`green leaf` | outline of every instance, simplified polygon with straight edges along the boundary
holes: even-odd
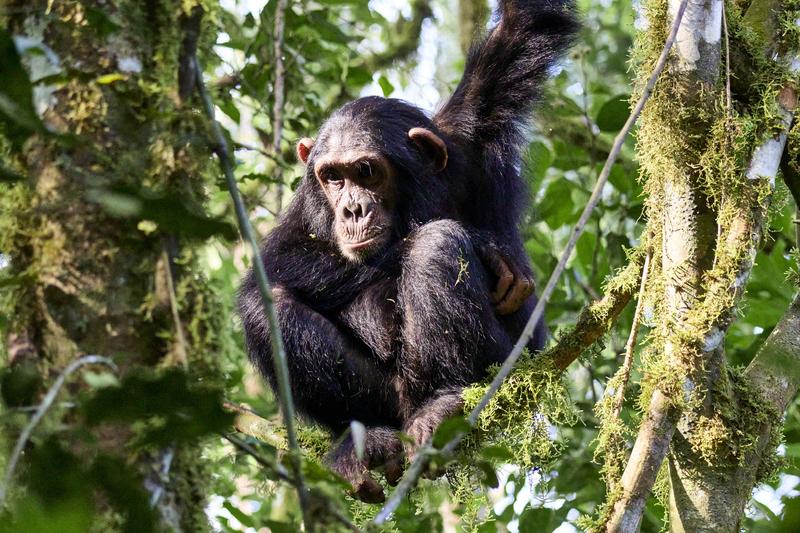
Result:
[[[35,362],[31,360],[24,360],[16,364],[9,366],[0,373],[0,391],[4,402],[7,407],[13,407],[30,406],[36,404],[36,398],[42,385],[42,380]]]
[[[120,384],[116,376],[110,372],[95,372],[87,370],[83,372],[82,377],[89,387],[96,389],[113,386],[119,386]]]
[[[146,422],[138,439],[139,444],[164,444],[193,440],[201,436],[226,430],[232,422],[233,415],[222,408],[222,391],[189,383],[187,374],[178,370],[171,370],[161,375],[142,373],[132,373],[125,377],[119,386],[100,389],[82,405],[82,409],[88,424],[94,426],[106,422],[122,422],[128,424],[139,421]]]
[[[385,97],[389,97],[395,89],[391,83],[385,75],[381,75],[378,81],[378,85],[379,84]]]
[[[532,191],[538,191],[553,160],[553,156],[547,146],[538,140],[530,144],[523,155],[523,167],[526,171],[530,187]]]
[[[495,445],[490,445],[480,449],[480,454],[482,458],[498,461],[505,461],[512,460],[514,457],[513,453],[505,446]]]
[[[473,464],[482,472],[482,484],[487,487],[496,488],[499,486],[499,481],[495,467],[489,461],[477,461]]]
[[[228,99],[226,100],[218,100],[217,105],[222,112],[232,120],[239,125],[240,119],[240,113],[232,99]]]
[[[575,208],[572,198],[572,193],[576,186],[566,179],[560,179],[553,182],[548,186],[542,199],[538,206],[538,213],[540,218],[544,220],[551,229],[561,228],[572,219]]]
[[[461,433],[468,433],[471,429],[471,427],[464,416],[457,416],[443,421],[436,430],[433,436],[432,443],[435,448],[440,448],[444,446],[458,434]]]
[[[609,174],[609,182],[620,192],[628,194],[638,188],[638,184],[636,182],[636,173],[634,172],[629,174],[622,165],[615,164],[612,168]]]
[[[120,29],[120,25],[113,21],[105,12],[98,8],[88,6],[84,4],[83,7],[85,11],[86,20],[91,28],[102,38],[106,37]]]
[[[348,85],[352,86],[361,87],[371,82],[372,80],[372,73],[365,67],[360,66],[351,68],[348,72],[346,81]]]
[[[113,82],[126,79],[124,75],[120,73],[110,73],[108,74],[102,75],[97,78],[96,81],[98,84],[105,85],[113,83]]]
[[[606,132],[615,132],[620,130],[624,125],[630,115],[629,104],[629,95],[625,94],[621,94],[614,97],[603,104],[598,113],[595,122],[600,130]]]
[[[22,181],[26,179],[23,175],[19,174],[14,171],[3,165],[0,165],[0,182],[5,182],[9,183],[13,182]]]
[[[233,505],[228,499],[223,502],[223,507],[230,512],[233,517],[237,520],[244,526],[250,528],[256,528],[258,527],[254,520],[240,509]]]
[[[0,28],[0,84],[0,119],[5,125],[4,133],[15,147],[19,148],[31,134],[41,132],[47,132],[45,126],[35,111],[32,95],[32,86],[28,74],[22,65],[20,57],[12,37],[6,30]]]
[[[217,235],[233,241],[237,235],[237,229],[227,221],[208,217],[187,206],[182,198],[176,195],[160,195],[143,189],[139,190],[123,186],[107,189],[95,189],[89,192],[89,200],[98,203],[111,215],[122,218],[131,218],[137,221],[148,220],[155,222],[163,232],[190,238],[205,239]]]
[[[520,517],[519,522],[519,533],[538,533],[551,532],[558,524],[554,523],[556,514],[554,510],[542,507],[530,508],[524,511]]]

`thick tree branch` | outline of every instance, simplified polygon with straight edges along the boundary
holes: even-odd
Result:
[[[756,450],[740,462],[741,467],[710,468],[695,460],[689,446],[681,446],[683,461],[671,463],[673,486],[671,501],[671,526],[674,531],[693,531],[699,528],[714,528],[727,531],[737,531],[757,475],[762,457],[770,440],[772,424],[766,423],[759,430]],[[746,371],[748,377],[774,413],[782,413],[791,399],[797,393],[800,375],[800,344],[797,325],[799,299],[796,300]],[[726,230],[724,241],[718,244],[718,256],[739,258],[734,278],[712,277],[718,281],[709,286],[708,301],[738,300],[744,292],[745,285],[754,262],[763,227],[766,222],[767,206],[758,204],[748,209],[742,207],[740,193],[734,193],[725,200],[722,210],[738,213]],[[781,124],[777,134],[771,133],[754,151],[745,176],[750,183],[766,179],[773,188],[797,103],[796,89],[790,84],[780,92],[777,101]],[[733,317],[732,309],[711,325],[709,336],[721,339]],[[697,430],[687,432],[690,436]]]
[[[708,232],[709,218],[703,211],[703,200],[697,197],[690,168],[682,168],[673,175],[663,179],[664,202],[662,223],[663,247],[661,260],[665,287],[665,312],[671,322],[671,327],[664,344],[664,359],[680,371],[686,350],[683,332],[687,329],[688,313],[702,297],[702,277],[711,249]],[[614,506],[606,527],[609,532],[625,532],[638,530],[646,502],[666,453],[680,415],[676,402],[657,388],[652,397],[621,480],[621,495]],[[671,38],[677,35],[673,70],[681,73],[689,93],[702,94],[704,87],[712,85],[716,79],[720,59],[721,13],[721,0],[693,0],[673,1],[668,4],[673,21]],[[696,372],[686,373],[682,388],[687,397],[695,388]],[[691,363],[701,368],[703,362],[701,358]]]

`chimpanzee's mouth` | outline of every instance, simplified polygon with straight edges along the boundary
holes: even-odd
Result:
[[[340,239],[340,249],[345,256],[357,261],[362,259],[381,248],[386,241],[389,235],[387,231],[382,231],[378,232],[371,232],[367,237],[358,240]]]
[[[352,251],[361,250],[359,249],[368,248],[378,241],[382,235],[380,234],[372,237],[361,241],[353,242],[346,242],[345,245]]]

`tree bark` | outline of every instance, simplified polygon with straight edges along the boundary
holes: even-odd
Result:
[[[697,189],[698,175],[695,156],[703,151],[707,122],[698,119],[699,113],[687,113],[688,108],[710,108],[719,66],[721,0],[689,0],[678,34],[672,62],[662,81],[661,103],[668,94],[676,107],[666,111],[662,105],[653,104],[643,113],[640,147],[658,154],[659,167],[649,168],[646,161],[644,168],[654,187],[660,186],[659,194],[651,194],[648,207],[649,218],[661,229],[661,265],[664,279],[663,308],[659,311],[669,319],[663,321],[663,360],[673,375],[680,376],[681,383],[665,391],[662,383],[657,383],[621,481],[622,495],[616,502],[607,525],[607,531],[634,531],[639,527],[645,506],[658,472],[667,453],[681,413],[680,403],[689,399],[702,375],[703,358],[695,358],[684,334],[690,312],[704,297],[703,274],[712,264],[716,230],[713,214],[709,212],[706,199]],[[669,0],[667,22],[672,24],[681,1]]]
[[[0,249],[11,261],[6,273],[20,280],[10,296],[8,314],[11,318],[6,340],[9,365],[34,364],[46,384],[72,361],[88,353],[112,357],[123,373],[140,366],[161,367],[182,364],[214,381],[222,338],[229,330],[215,294],[203,283],[194,253],[201,242],[180,239],[168,222],[142,222],[131,210],[146,199],[119,192],[146,189],[158,195],[172,195],[194,210],[202,210],[205,186],[213,179],[205,167],[212,162],[206,146],[191,139],[201,135],[200,122],[182,99],[190,98],[181,59],[198,45],[199,4],[169,0],[113,0],[74,2],[47,2],[7,1],[9,31],[38,44],[49,53],[24,58],[32,80],[56,73],[64,74],[67,81],[58,85],[39,84],[34,93],[37,108],[49,130],[79,136],[80,143],[66,144],[48,135],[32,135],[23,145],[11,148],[8,158],[27,173],[27,181],[10,187],[0,197],[0,216],[11,231],[0,235]],[[198,445],[173,446],[147,454],[136,454],[123,444],[130,435],[99,431],[95,436],[101,450],[111,450],[139,468],[166,530],[204,531],[209,528],[204,514],[206,477],[198,463]],[[80,455],[81,446],[63,443]],[[107,20],[97,23],[98,12]],[[108,503],[97,501],[99,511]],[[73,395],[80,387],[69,387]]]

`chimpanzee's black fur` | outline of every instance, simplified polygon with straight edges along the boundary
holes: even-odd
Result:
[[[275,291],[277,311],[289,364],[293,396],[301,413],[335,432],[342,432],[354,418],[369,427],[367,461],[356,460],[349,439],[330,455],[335,468],[351,480],[366,467],[374,467],[402,450],[391,427],[419,436],[429,435],[431,425],[458,408],[460,388],[483,378],[487,365],[504,360],[535,304],[533,295],[517,313],[498,317],[489,296],[495,281],[476,251],[479,243],[490,243],[530,269],[518,226],[529,194],[519,174],[520,153],[533,102],[538,99],[543,78],[570,43],[578,27],[571,0],[501,0],[501,21],[469,54],[463,78],[448,102],[430,119],[420,109],[399,100],[374,97],[361,98],[336,111],[321,128],[296,195],[263,245],[262,256]],[[397,196],[393,242],[384,251],[360,263],[348,261],[340,254],[332,231],[333,213],[313,173],[315,154],[325,153],[327,138],[344,133],[366,136],[397,171]],[[240,305],[250,358],[274,388],[275,382],[269,331],[252,271],[242,283]],[[447,144],[449,159],[445,170],[434,174],[426,157],[407,136],[412,127],[425,127],[440,136]],[[542,347],[546,330],[541,323],[529,347],[536,350]]]

